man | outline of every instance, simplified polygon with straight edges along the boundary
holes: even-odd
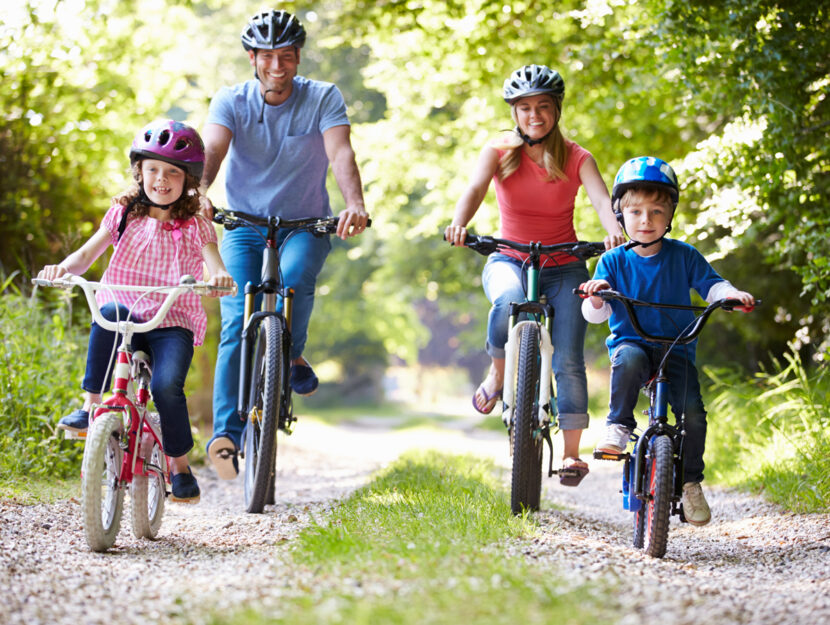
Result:
[[[255,79],[220,89],[213,99],[202,136],[205,143],[206,159],[201,189],[204,193],[213,181],[227,154],[226,193],[230,209],[261,216],[273,215],[289,219],[332,215],[325,183],[329,162],[345,203],[336,234],[343,239],[363,232],[369,219],[364,207],[361,181],[350,139],[350,127],[343,98],[336,86],[296,75],[307,33],[297,18],[284,10],[269,10],[253,16],[240,37],[255,73]],[[222,327],[214,383],[214,434],[208,445],[208,454],[222,479],[233,479],[238,473],[237,457],[243,425],[236,410],[244,295],[240,292],[236,297],[224,297],[221,305]],[[294,391],[305,396],[316,391],[319,379],[303,356],[316,281],[331,247],[328,237],[317,238],[305,231],[291,236],[281,254],[281,272],[286,286],[294,289],[290,383]],[[239,228],[225,232],[220,251],[230,274],[240,286],[260,280],[263,239],[249,228]],[[280,245],[289,232],[282,229],[277,240]],[[204,210],[212,216],[213,206],[206,200]]]

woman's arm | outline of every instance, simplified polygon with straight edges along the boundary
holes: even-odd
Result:
[[[604,228],[608,234],[604,240],[607,250],[625,243],[624,233],[613,212],[610,197],[606,186],[600,174],[595,159],[589,156],[581,165],[579,171],[579,176],[591,202],[599,217]]]
[[[467,235],[466,226],[475,214],[486,196],[490,183],[498,167],[499,155],[497,151],[488,144],[482,149],[475,167],[469,184],[456,205],[452,224],[445,229],[445,237],[447,241],[454,245],[462,246]]]
[[[95,261],[108,248],[112,241],[112,234],[102,226],[83,246],[68,256],[57,265],[47,265],[38,273],[38,278],[53,280],[67,274],[81,275],[86,272]]]

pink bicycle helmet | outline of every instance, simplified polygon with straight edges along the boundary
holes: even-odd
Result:
[[[150,123],[135,136],[130,151],[131,165],[144,158],[157,159],[176,165],[200,180],[204,167],[205,156],[203,143],[197,131],[184,123],[172,120],[163,120]]]

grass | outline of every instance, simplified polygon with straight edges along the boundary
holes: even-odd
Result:
[[[7,500],[26,505],[32,505],[42,503],[52,503],[80,496],[80,476],[65,479],[32,475],[28,476],[23,480],[16,476],[8,473],[2,473],[0,477],[0,499]]]
[[[763,371],[751,379],[732,370],[704,368],[714,396],[710,404],[709,432],[707,436],[707,474],[711,473],[717,481],[762,493],[770,500],[796,512],[827,512],[830,508],[830,455],[826,452],[830,444],[830,374],[826,368],[808,372],[803,365],[797,352],[785,354],[785,361],[776,363],[771,371]]]
[[[438,624],[471,622],[485,624],[587,623],[605,617],[590,586],[561,588],[553,575],[529,564],[520,554],[507,556],[508,545],[527,543],[537,532],[532,519],[510,515],[507,494],[498,483],[492,464],[478,459],[418,452],[403,457],[305,531],[294,541],[290,557],[294,563],[283,570],[295,571],[306,580],[265,615],[253,610],[214,619],[213,624],[235,623],[254,625],[269,623]],[[285,580],[289,587],[295,587],[293,580]]]

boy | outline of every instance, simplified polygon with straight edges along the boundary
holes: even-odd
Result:
[[[638,244],[632,248],[618,247],[607,252],[599,259],[593,279],[582,285],[582,290],[591,295],[602,289],[614,289],[629,297],[654,302],[690,305],[690,289],[694,289],[710,303],[725,298],[739,299],[748,307],[754,304],[754,296],[738,290],[719,276],[700,253],[690,245],[665,237],[671,228],[671,221],[680,195],[675,173],[667,163],[655,157],[637,157],[626,162],[617,173],[612,193],[612,203],[615,214],[630,238]],[[612,453],[623,453],[636,423],[633,413],[640,388],[656,370],[662,353],[660,346],[647,343],[636,334],[626,314],[617,302],[606,303],[594,295],[583,302],[583,315],[589,322],[600,323],[608,319],[611,333],[606,342],[611,356],[610,408],[605,433],[596,449]],[[682,501],[687,522],[698,527],[710,522],[711,514],[700,485],[703,478],[706,419],[695,363],[695,343],[673,347],[667,359],[670,382],[669,401],[676,416],[686,411],[685,471]],[[645,308],[637,308],[638,320],[648,334],[666,336],[676,335],[694,319],[692,311]]]

